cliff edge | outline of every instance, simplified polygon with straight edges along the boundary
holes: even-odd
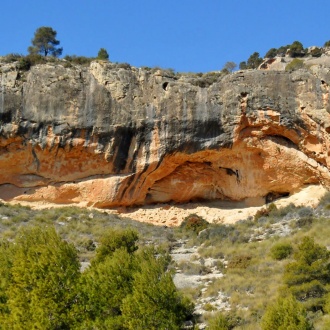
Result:
[[[136,68],[105,62],[92,62],[89,67],[77,66],[66,67],[65,61],[33,66],[28,72],[20,71],[16,63],[0,63],[0,198],[5,200],[44,201],[55,203],[79,203],[99,207],[130,206],[174,201],[178,203],[199,200],[230,200],[260,203],[293,193],[309,183],[330,186],[330,160],[329,156],[330,130],[330,67],[318,64],[292,72],[265,70],[239,71],[225,76],[215,73],[211,82],[197,77],[171,74],[167,71]]]

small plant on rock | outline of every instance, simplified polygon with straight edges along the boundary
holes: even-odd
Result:
[[[304,67],[304,62],[301,60],[297,58],[293,59],[285,68],[285,71],[294,71],[300,69]]]

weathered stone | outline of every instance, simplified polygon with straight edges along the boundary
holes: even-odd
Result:
[[[58,203],[83,203],[100,207],[128,206],[172,201],[179,202],[202,199],[257,200],[266,199],[270,193],[278,196],[291,193],[307,184],[330,185],[329,156],[330,103],[329,99],[330,69],[323,66],[312,67],[311,71],[301,70],[292,72],[255,70],[241,71],[219,78],[213,83],[207,82],[204,86],[199,78],[197,87],[192,77],[177,77],[162,71],[155,72],[136,68],[117,68],[115,64],[104,62],[93,62],[89,68],[80,66],[67,68],[59,63],[34,66],[27,73],[19,72],[14,64],[1,64],[0,115],[0,198],[32,201],[41,200]]]

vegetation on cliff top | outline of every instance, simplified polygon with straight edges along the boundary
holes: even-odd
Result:
[[[35,31],[34,37],[31,41],[32,45],[28,47],[29,55],[26,56],[13,53],[5,56],[5,61],[19,61],[19,68],[23,70],[29,70],[31,66],[44,63],[50,60],[45,58],[50,56],[51,54],[52,60],[62,55],[63,49],[62,47],[57,47],[60,43],[60,41],[56,39],[57,33],[52,27],[42,26]],[[281,46],[278,48],[271,48],[266,53],[264,57],[260,56],[259,52],[252,53],[249,58],[245,61],[240,62],[239,69],[243,70],[248,69],[257,69],[264,59],[287,55],[293,58],[302,57],[309,55],[315,57],[321,56],[330,45],[330,40],[324,43],[323,47],[313,47],[310,49],[305,48],[301,42],[295,40],[292,44]],[[96,57],[87,57],[79,55],[67,55],[64,57],[67,68],[72,64],[85,65],[89,65],[92,60],[109,60],[109,54],[105,48],[100,48]],[[222,70],[219,70],[224,74],[232,73],[238,65],[234,62],[228,61],[223,66]]]

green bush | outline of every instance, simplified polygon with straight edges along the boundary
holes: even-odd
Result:
[[[207,329],[210,330],[230,330],[235,328],[240,323],[240,319],[227,314],[221,313],[223,312],[219,312],[209,320]]]
[[[320,57],[322,55],[323,51],[321,48],[315,47],[315,48],[311,50],[310,55],[311,53],[312,57]]]
[[[84,272],[80,272],[77,251],[72,245],[61,239],[53,227],[36,227],[26,226],[20,230],[13,242],[0,242],[0,329],[111,329],[115,330],[126,329],[178,329],[185,320],[192,318],[193,305],[176,290],[169,267],[171,259],[168,254],[152,247],[136,251],[137,234],[132,230],[128,229],[115,231],[114,229],[108,231],[100,241],[96,258]],[[92,240],[86,241],[86,249],[94,248]]]
[[[292,71],[300,69],[304,67],[304,62],[301,60],[296,58],[294,59],[290,62],[290,63],[286,65],[285,70],[286,71]]]
[[[246,61],[242,61],[241,63],[240,61],[239,68],[240,70],[244,70],[248,69]]]
[[[134,230],[130,229],[122,230],[108,229],[103,235],[100,240],[100,246],[97,248],[96,253],[95,262],[99,262],[104,260],[107,256],[111,255],[118,249],[122,248],[126,250],[130,254],[136,251],[137,247],[136,243],[138,239],[138,233]]]
[[[325,247],[318,244],[311,237],[304,237],[299,245],[297,250],[294,254],[295,261],[286,265],[283,279],[290,292],[300,301],[306,303],[306,307],[311,310],[315,311],[323,308],[327,285],[330,284],[330,253]]]
[[[192,215],[188,215],[183,221],[180,226],[182,228],[189,231],[192,231],[198,234],[201,231],[205,229],[209,226],[209,224],[206,220],[199,216],[195,214],[190,214]]]
[[[328,42],[327,40],[324,44],[324,47],[330,47],[330,40]]]
[[[286,55],[288,48],[289,50],[290,45],[285,45],[283,46],[282,46],[277,49],[277,53],[278,55],[283,57],[284,56]]]
[[[97,59],[102,60],[109,60],[109,55],[106,49],[104,48],[100,48],[99,53],[98,51]]]
[[[277,50],[276,48],[272,48],[266,53],[265,57],[268,58],[273,58],[277,56]]]
[[[141,256],[139,264],[141,270],[134,274],[132,293],[127,296],[123,301],[122,310],[124,325],[128,330],[157,329],[163,330],[168,329],[174,330],[179,329],[183,322],[192,316],[193,305],[179,293],[176,289],[173,282],[171,273],[167,271],[169,260],[166,255],[160,255],[155,259],[155,252],[151,249],[146,249]]]
[[[298,41],[294,41],[290,46],[289,49],[289,53],[291,57],[297,57],[304,56],[304,48],[302,44]]]
[[[263,61],[264,60],[260,57],[258,52],[254,52],[248,59],[246,64],[248,69],[257,69],[259,66]]]
[[[76,285],[80,275],[78,257],[74,247],[61,239],[53,228],[29,227],[20,230],[13,244],[3,246],[1,253],[2,257],[0,269],[6,270],[6,283],[2,280],[0,292],[4,293],[2,303],[6,303],[0,309],[7,312],[0,314],[0,320],[5,329],[67,329],[72,320],[69,306],[73,307],[77,303],[76,294]]]
[[[299,303],[291,296],[283,298],[279,298],[273,305],[269,305],[262,319],[261,325],[263,330],[286,330],[290,329],[295,330],[311,330],[312,328],[307,319],[307,315],[305,310],[302,304]]]
[[[27,58],[23,57],[19,59],[18,65],[18,69],[24,71],[28,71],[30,69],[31,65],[31,63]]]
[[[290,256],[293,250],[291,244],[287,243],[276,243],[271,249],[271,255],[273,259],[278,260],[282,260]]]

